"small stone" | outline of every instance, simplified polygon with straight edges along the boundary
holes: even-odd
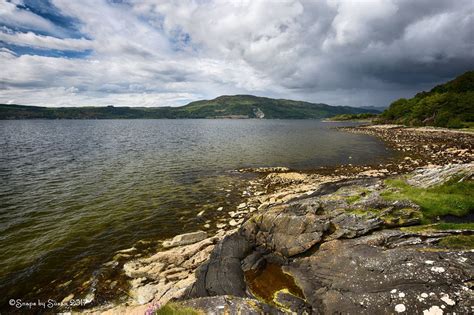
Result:
[[[397,292],[397,289],[394,289],[389,292],[393,294]]]
[[[246,203],[242,203],[240,204],[239,204],[237,208],[240,209],[245,208],[246,207]]]
[[[427,293],[423,293],[422,292],[421,297],[426,298],[428,297],[428,294]]]
[[[432,306],[427,310],[423,310],[423,315],[443,315],[443,310],[439,307],[435,305],[436,306]]]
[[[219,207],[218,209],[217,207],[217,211],[222,211],[223,209],[223,207]]]
[[[450,298],[449,295],[445,294],[441,297],[441,300],[447,304],[448,305],[452,306],[456,304],[455,301]]]
[[[444,273],[445,271],[446,270],[442,267],[433,267],[432,266],[431,271],[438,273]]]
[[[198,217],[202,216],[205,212],[205,210],[200,211],[197,215]]]
[[[401,313],[406,311],[406,308],[404,304],[398,304],[395,306],[395,310],[397,313]]]
[[[117,251],[117,253],[129,253],[134,251],[137,249],[134,247],[132,247],[130,248]]]
[[[401,292],[400,292],[398,296],[401,298],[405,297],[405,293]]]

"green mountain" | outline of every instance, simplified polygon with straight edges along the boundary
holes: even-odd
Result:
[[[435,87],[428,92],[423,92],[416,94],[412,99],[400,99],[392,103],[380,116],[380,122],[387,123],[394,123],[415,126],[429,125],[433,126],[455,128],[471,127],[474,126],[474,71],[469,71],[451,81]]]
[[[193,102],[180,108],[180,111],[188,117],[220,117],[239,116],[251,118],[258,118],[279,119],[283,118],[292,119],[326,118],[338,114],[347,114],[373,112],[372,110],[343,106],[332,106],[320,103],[318,104],[300,101],[296,101],[283,99],[274,99],[249,95],[236,95],[234,96],[221,96],[212,100],[206,100]]]
[[[141,118],[150,119],[166,118],[170,119],[177,118],[254,118],[277,119],[319,119],[341,114],[353,114],[374,112],[374,110],[344,106],[334,106],[298,101],[260,97],[248,95],[237,95],[233,96],[221,96],[212,100],[205,100],[193,102],[181,107],[157,107],[153,108],[119,107],[110,106],[104,107],[66,107],[58,108],[0,104],[0,119],[125,119],[137,119]]]

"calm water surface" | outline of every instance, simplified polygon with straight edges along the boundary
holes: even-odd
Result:
[[[109,283],[121,271],[106,267],[119,250],[134,246],[143,249],[155,247],[158,240],[202,227],[207,220],[214,220],[221,214],[214,211],[218,206],[230,207],[241,193],[246,179],[229,171],[244,167],[285,166],[297,169],[308,169],[320,166],[346,163],[361,164],[374,162],[391,154],[379,140],[363,135],[351,134],[330,129],[342,123],[327,123],[311,120],[62,120],[58,121],[27,120],[23,121],[0,121],[0,296],[2,309],[10,298],[50,298],[60,300],[71,293],[78,297],[95,294],[97,304],[110,298],[107,292],[98,292],[102,283]],[[202,217],[195,216],[202,209],[207,210]]]

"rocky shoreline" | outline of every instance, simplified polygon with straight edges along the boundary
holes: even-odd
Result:
[[[310,172],[295,172],[285,168],[266,168],[240,171],[261,173],[260,177],[252,180],[244,194],[249,198],[230,212],[228,222],[221,224],[215,236],[199,231],[177,236],[163,244],[164,250],[146,258],[137,258],[124,264],[124,272],[130,279],[129,303],[121,305],[110,305],[85,312],[112,314],[140,314],[173,301],[202,313],[225,314],[284,314],[288,313],[309,314],[355,313],[360,314],[402,313],[436,314],[473,312],[474,248],[453,249],[445,245],[451,237],[473,237],[473,229],[418,230],[409,228],[425,222],[423,211],[419,205],[409,200],[390,200],[383,196],[395,190],[386,183],[386,178],[407,174],[409,186],[429,188],[460,177],[470,182],[474,173],[474,134],[447,130],[383,125],[343,128],[345,131],[370,134],[379,137],[400,153],[386,164],[359,166],[346,165],[335,168],[324,168]]]

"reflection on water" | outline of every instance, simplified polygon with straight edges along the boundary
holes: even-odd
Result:
[[[0,121],[0,257],[0,296],[5,299],[10,298],[45,296],[60,299],[65,296],[50,296],[46,294],[63,294],[85,282],[100,271],[102,264],[110,260],[118,250],[135,246],[199,228],[208,220],[215,219],[215,209],[232,203],[239,194],[239,186],[246,183],[228,171],[243,167],[284,166],[299,169],[308,169],[323,165],[369,163],[390,154],[377,139],[329,129],[341,124],[294,120],[100,120],[38,121]],[[208,209],[202,217],[195,216],[201,209]],[[90,283],[85,283],[82,294],[90,290]]]

